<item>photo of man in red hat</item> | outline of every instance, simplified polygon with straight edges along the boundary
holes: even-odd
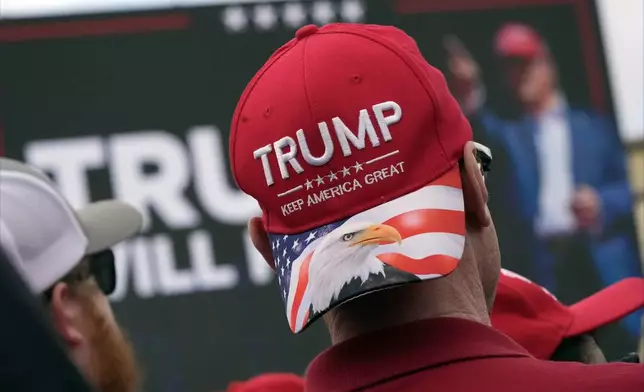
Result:
[[[447,36],[444,43],[448,58],[448,76],[457,99],[472,121],[478,135],[496,150],[500,169],[505,172],[493,187],[504,210],[512,209],[513,213],[502,215],[503,227],[512,227],[512,242],[507,248],[514,249],[510,261],[522,260],[522,272],[553,292],[566,303],[578,300],[583,291],[575,282],[574,276],[583,275],[586,288],[594,287],[593,291],[628,277],[641,276],[636,238],[633,227],[632,210],[633,201],[626,168],[625,152],[612,119],[596,110],[571,103],[562,85],[557,62],[547,42],[535,28],[526,23],[508,22],[500,25],[492,39],[492,46],[503,84],[508,88],[510,99],[518,105],[518,117],[508,119],[492,108],[481,68],[464,43],[454,36]],[[639,317],[627,317],[624,324],[635,337],[640,329]]]

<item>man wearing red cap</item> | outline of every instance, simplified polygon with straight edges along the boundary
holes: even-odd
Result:
[[[544,288],[516,273],[503,269],[497,287],[497,292],[491,316],[492,325],[512,338],[537,358],[564,361],[575,361],[587,363],[603,363],[607,360],[591,334],[596,330],[622,318],[638,309],[644,308],[644,278],[627,278],[573,305],[567,307],[559,302],[556,297]]]
[[[305,389],[309,392],[388,391],[425,391],[435,388],[458,391],[569,391],[573,386],[582,391],[641,391],[644,386],[644,367],[631,364],[612,364],[594,367],[550,363],[533,358],[511,339],[491,328],[489,316],[500,268],[497,237],[487,206],[485,178],[491,162],[491,150],[473,142],[470,126],[448,89],[443,75],[424,60],[414,40],[396,28],[372,25],[332,24],[319,28],[307,25],[298,31],[295,38],[276,51],[250,82],[237,105],[231,128],[230,157],[233,174],[239,187],[258,201],[264,215],[248,222],[252,243],[275,270],[289,326],[295,334],[323,317],[334,345],[314,359],[307,371]]]
[[[495,151],[500,160],[498,167],[508,169],[508,174],[496,177],[498,188],[490,184],[499,195],[500,209],[513,211],[498,222],[501,227],[511,230],[512,241],[502,245],[504,254],[510,256],[510,264],[519,260],[529,268],[511,264],[512,268],[522,272],[553,292],[566,303],[579,299],[580,289],[571,280],[582,274],[587,282],[598,277],[597,287],[609,285],[630,276],[641,276],[632,221],[632,198],[627,176],[624,152],[611,120],[592,112],[570,107],[558,81],[559,76],[553,59],[546,44],[538,33],[527,25],[512,23],[500,27],[495,39],[495,49],[511,91],[522,109],[522,117],[516,121],[503,121],[485,108],[485,91],[476,62],[461,43],[454,36],[446,41],[454,90],[462,106],[480,127],[482,137]],[[627,319],[631,334],[637,335],[640,328],[639,318],[634,316]]]

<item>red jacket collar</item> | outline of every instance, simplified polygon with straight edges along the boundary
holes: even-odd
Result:
[[[306,388],[307,392],[349,391],[376,384],[384,380],[432,367],[438,367],[452,362],[489,357],[530,357],[529,353],[506,336],[490,327],[476,322],[454,318],[439,318],[420,321],[379,331],[352,339],[334,346],[317,356],[311,363],[307,371]]]

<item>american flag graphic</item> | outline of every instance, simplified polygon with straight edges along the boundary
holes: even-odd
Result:
[[[456,267],[462,255],[465,239],[465,222],[463,198],[460,177],[458,167],[421,189],[389,202],[355,215],[348,219],[339,221],[299,234],[269,234],[281,294],[286,308],[287,317],[291,330],[296,333],[302,330],[308,325],[310,318],[311,299],[310,280],[316,278],[309,275],[309,266],[315,255],[315,250],[325,236],[334,231],[356,222],[368,222],[387,225],[396,229],[402,238],[402,242],[377,246],[371,255],[383,263],[402,271],[416,275],[421,279],[430,279],[443,276],[452,272]],[[382,286],[387,286],[386,275],[382,280]],[[334,305],[333,300],[327,308]]]

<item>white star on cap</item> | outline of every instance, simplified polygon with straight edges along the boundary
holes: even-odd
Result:
[[[329,175],[327,177],[329,178],[330,182],[331,182],[336,179],[338,178],[336,174],[332,170]]]
[[[318,186],[322,184],[324,184],[324,182],[323,178],[318,175],[316,179],[317,184]]]
[[[358,162],[356,162],[356,164],[352,167],[355,169],[356,173],[357,173],[362,170],[363,170],[362,166],[364,166]]]
[[[228,30],[235,32],[240,32],[246,29],[248,23],[248,19],[245,12],[243,7],[237,6],[233,7],[226,7],[222,15],[223,23]]]
[[[303,5],[300,3],[286,3],[283,9],[283,14],[282,19],[286,25],[292,28],[297,28],[301,27],[304,23],[306,19],[306,14]]]
[[[305,243],[308,244],[308,243],[316,238],[315,234],[317,233],[315,232],[311,232],[307,237],[305,240]]]
[[[351,174],[350,172],[350,168],[343,167],[342,171],[343,177],[346,177],[350,175]]]
[[[313,183],[308,178],[305,183],[306,189],[307,190],[311,189],[313,187]]]

